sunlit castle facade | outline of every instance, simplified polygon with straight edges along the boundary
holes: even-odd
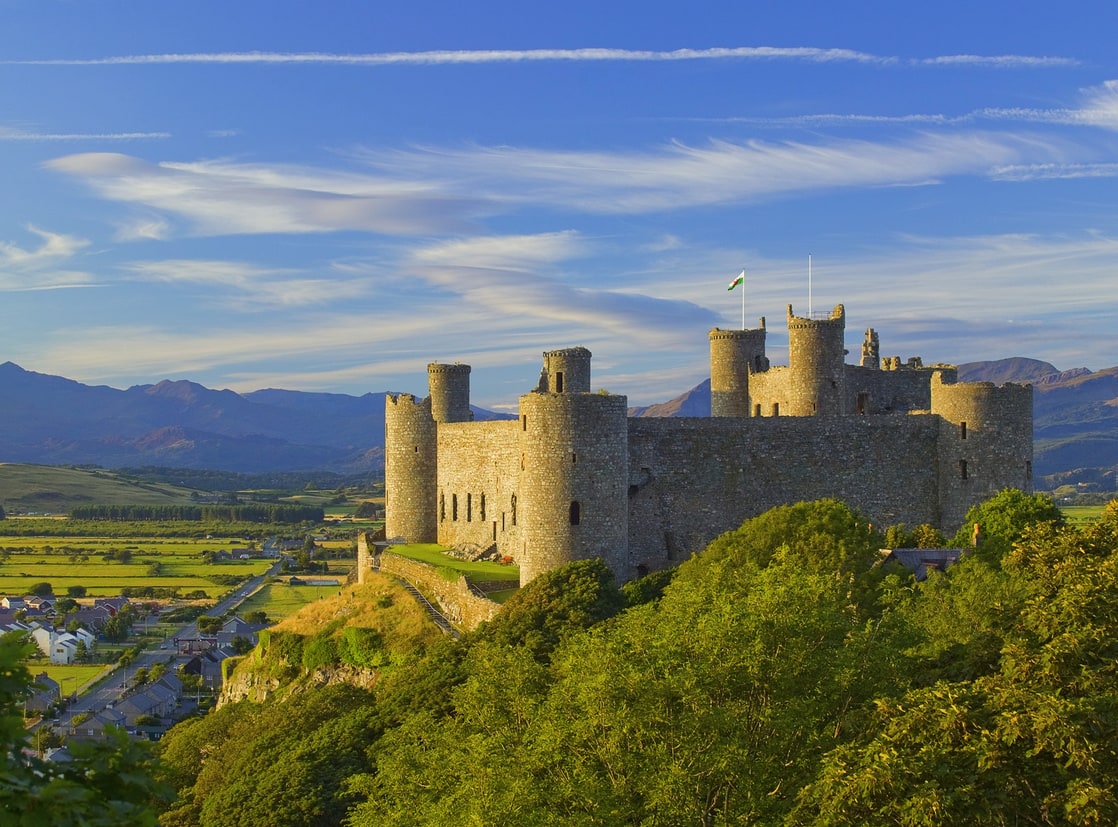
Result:
[[[930,524],[953,533],[971,506],[1008,487],[1032,491],[1032,386],[958,382],[956,369],[948,365],[924,366],[920,358],[880,357],[877,332],[866,330],[859,365],[845,363],[845,307],[798,318],[788,305],[789,365],[769,365],[764,317],[756,329],[710,330],[711,417],[629,418],[626,397],[591,390],[591,352],[580,347],[545,352],[538,386],[520,397],[517,420],[474,422],[469,408],[469,365],[429,364],[429,395],[421,400],[404,393],[386,399],[386,534],[405,542],[435,542],[469,551],[490,550],[519,564],[522,584],[551,568],[579,559],[602,557],[620,580],[682,561],[722,533],[775,506],[826,497],[840,498],[880,526]]]

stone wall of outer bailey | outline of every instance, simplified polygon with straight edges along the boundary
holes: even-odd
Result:
[[[380,554],[381,571],[401,578],[413,584],[429,598],[438,603],[440,610],[449,621],[460,628],[473,629],[482,622],[491,620],[500,609],[499,604],[476,595],[470,590],[467,578],[459,576],[455,581],[446,581],[435,567],[388,552]]]
[[[628,538],[627,507],[628,466],[626,397],[607,394],[559,394],[533,393],[520,397],[520,445],[524,464],[521,477],[523,494],[523,548],[516,558],[520,568],[522,586],[539,574],[574,560],[602,557],[620,580],[628,577],[626,547]]]
[[[629,419],[630,486],[629,509],[630,565],[653,569],[675,564],[703,548],[718,535],[777,505],[828,497],[838,498],[858,509],[876,525],[939,523],[937,458],[938,418],[926,414],[890,417],[846,417],[719,419]]]
[[[1031,385],[1007,384],[999,388],[988,382],[952,384],[934,379],[931,385],[933,413],[938,415],[942,424],[940,443],[940,491],[941,509],[945,523],[956,526],[962,522],[969,507],[990,498],[1007,486],[1031,493],[1033,489],[1032,470],[1033,444],[1033,390]]]
[[[438,455],[440,459],[437,478],[437,541],[444,546],[462,549],[485,549],[495,544],[500,555],[515,557],[520,548],[519,529],[512,519],[513,496],[517,494],[520,462],[516,421],[502,421],[443,424],[438,427]]]
[[[724,330],[716,328],[709,331],[711,374],[711,417],[751,417],[749,386],[751,370],[759,371],[768,366],[765,353],[766,329],[762,328],[749,330]]]
[[[435,542],[437,530],[434,513],[436,482],[436,427],[431,415],[429,398],[419,402],[410,394],[386,395],[385,432],[385,454],[386,536],[390,538],[403,537],[408,542]]]

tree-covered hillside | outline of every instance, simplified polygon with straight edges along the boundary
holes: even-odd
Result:
[[[179,801],[160,818],[163,825],[589,825],[1118,824],[1118,751],[1118,504],[1111,504],[1103,519],[1082,529],[1066,526],[1047,500],[1005,491],[968,515],[982,527],[983,545],[950,568],[918,583],[903,569],[880,565],[883,537],[838,501],[780,507],[744,524],[680,567],[618,590],[600,561],[578,562],[538,578],[512,598],[493,622],[457,640],[442,639],[404,658],[364,659],[379,671],[370,689],[305,683],[312,671],[330,672],[322,658],[333,650],[317,635],[291,636],[259,659],[280,658],[290,669],[271,673],[304,683],[281,701],[239,702],[171,731],[163,743],[163,762]],[[390,629],[369,639],[374,651],[390,650]]]

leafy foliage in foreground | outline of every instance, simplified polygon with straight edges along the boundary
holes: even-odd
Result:
[[[31,685],[31,676],[22,662],[34,647],[25,643],[21,633],[13,632],[0,636],[0,817],[0,823],[14,827],[50,825],[54,827],[142,827],[156,824],[155,808],[168,791],[153,780],[153,758],[146,744],[133,742],[123,731],[112,731],[107,741],[100,743],[73,743],[68,747],[73,760],[65,763],[46,762],[29,753],[22,715],[23,701]]]
[[[294,825],[344,822],[352,826],[432,824],[617,825],[1105,824],[1118,822],[1113,780],[1118,773],[1118,503],[1099,522],[1083,529],[1065,527],[1039,503],[1017,492],[998,496],[977,516],[990,521],[988,546],[919,584],[903,571],[877,566],[882,537],[843,504],[828,500],[776,509],[729,533],[673,574],[618,592],[597,561],[574,564],[532,582],[493,622],[457,642],[447,639],[429,647],[422,658],[385,676],[371,692],[302,693],[276,706],[231,706],[169,735],[163,755],[183,796],[164,825],[255,823]]]

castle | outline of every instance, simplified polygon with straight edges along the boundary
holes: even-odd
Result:
[[[798,318],[788,305],[788,367],[771,366],[765,352],[765,320],[755,329],[710,331],[711,418],[629,418],[626,396],[591,391],[591,353],[583,347],[546,351],[538,387],[520,397],[517,420],[474,422],[469,405],[469,365],[429,364],[429,396],[389,395],[386,400],[386,533],[389,538],[474,550],[491,549],[519,564],[522,584],[547,570],[577,559],[602,557],[621,580],[678,563],[722,533],[775,506],[826,497],[840,498],[880,526],[931,524],[952,533],[970,508],[1008,486],[1032,492],[1032,386],[958,382],[955,367],[880,356],[877,332],[867,329],[859,365],[845,364],[845,308]]]

